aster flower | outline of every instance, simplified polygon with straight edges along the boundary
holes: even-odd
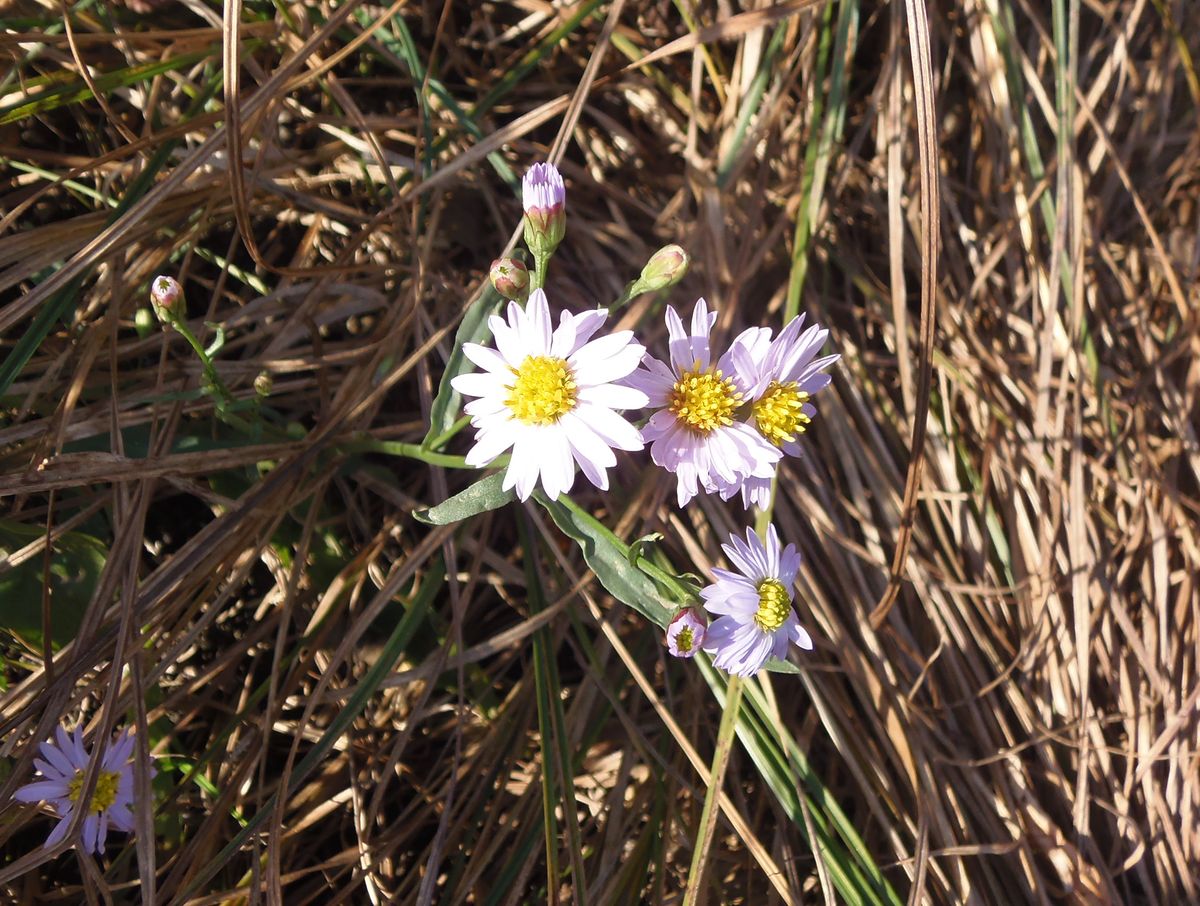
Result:
[[[690,335],[675,310],[668,306],[666,316],[669,338],[669,364],[647,355],[640,369],[626,382],[648,394],[650,405],[658,409],[642,430],[642,439],[651,446],[652,461],[677,475],[677,500],[682,508],[701,490],[712,493],[739,488],[747,476],[772,473],[782,454],[755,429],[734,419],[738,409],[743,405],[754,375],[745,375],[739,370],[738,360],[750,361],[747,354],[734,354],[760,330],[754,327],[735,340],[731,350],[714,362],[709,335],[717,314],[709,311],[703,298],[694,307]]]
[[[748,376],[747,400],[750,404],[749,424],[764,438],[786,455],[801,456],[799,436],[805,432],[817,410],[808,401],[831,382],[831,376],[823,372],[841,357],[837,354],[815,358],[830,333],[814,325],[801,333],[805,317],[801,315],[791,320],[773,341],[770,329],[761,329],[751,336],[748,330],[735,352],[740,370]],[[745,505],[765,509],[769,504],[772,470],[747,476],[739,487],[726,487],[721,494],[725,500],[740,490]]]
[[[480,468],[512,447],[512,455],[502,488],[515,488],[519,499],[527,500],[538,481],[552,500],[573,487],[576,463],[590,482],[604,491],[608,486],[607,469],[616,464],[614,449],[636,451],[644,447],[638,431],[615,410],[644,407],[648,399],[642,391],[616,383],[633,372],[645,351],[628,330],[591,340],[607,318],[607,311],[595,310],[575,315],[563,311],[558,328],[553,331],[546,293],[539,289],[531,292],[527,310],[510,301],[506,320],[494,315],[489,321],[497,348],[467,343],[463,348],[465,356],[485,371],[457,376],[451,383],[457,391],[474,399],[464,407],[476,430],[476,443],[466,456],[466,463]]]
[[[670,654],[676,657],[687,658],[693,657],[697,651],[703,648],[707,629],[707,621],[693,608],[685,608],[674,617],[668,626],[666,632],[667,646]]]
[[[522,195],[525,218],[524,223],[524,235],[526,244],[537,259],[542,260],[551,254],[564,237],[566,220],[565,205],[565,187],[560,173],[553,163],[539,163],[533,165],[525,174],[522,181]]]
[[[62,840],[71,824],[92,756],[84,747],[81,727],[77,726],[72,736],[61,727],[56,729],[56,743],[44,742],[39,744],[40,757],[33,762],[42,778],[17,789],[13,795],[14,799],[28,803],[47,801],[61,818],[45,842],[47,849]],[[82,826],[82,840],[85,851],[103,853],[109,826],[130,833],[134,828],[132,809],[133,785],[131,756],[133,752],[134,736],[131,730],[118,736],[116,740],[103,754],[94,788]]]
[[[747,529],[745,541],[733,534],[722,549],[738,573],[714,567],[715,582],[700,591],[704,607],[717,618],[709,627],[703,649],[713,656],[713,664],[733,675],[750,676],[758,672],[770,657],[785,659],[789,642],[809,651],[813,646],[810,636],[800,625],[791,605],[794,585],[801,557],[793,545],[781,548],[775,527],[769,525],[765,544],[752,529]]]

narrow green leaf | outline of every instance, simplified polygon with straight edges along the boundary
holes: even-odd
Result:
[[[654,581],[644,572],[630,563],[629,547],[599,521],[585,512],[566,496],[551,502],[539,493],[534,495],[537,502],[543,506],[560,529],[579,544],[586,561],[607,591],[616,598],[636,610],[659,627],[665,627],[674,614],[674,608],[666,606]]]
[[[444,525],[461,521],[477,514],[499,508],[515,498],[513,490],[501,490],[505,473],[499,472],[480,480],[441,503],[428,509],[413,512],[414,518],[423,523],[435,525]]]
[[[456,332],[452,350],[430,411],[430,427],[422,446],[435,450],[439,449],[452,434],[462,403],[462,396],[450,385],[453,378],[468,371],[473,366],[462,352],[463,344],[470,342],[479,343],[491,336],[486,322],[490,316],[499,312],[503,299],[489,286],[485,286],[480,295],[469,307]]]

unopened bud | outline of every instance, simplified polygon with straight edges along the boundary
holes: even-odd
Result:
[[[701,613],[693,606],[682,610],[673,618],[666,630],[666,639],[669,653],[676,657],[689,658],[693,656],[703,647],[707,629],[707,622]]]
[[[154,278],[151,284],[151,302],[155,313],[164,324],[168,324],[182,317],[185,311],[183,289],[176,279],[169,276],[161,275]]]
[[[542,260],[550,256],[565,235],[566,216],[565,205],[565,188],[561,175],[552,163],[539,163],[532,166],[523,179],[524,236],[527,247],[537,260]]]
[[[680,245],[671,244],[658,250],[647,262],[633,288],[633,294],[652,292],[670,287],[680,281],[687,272],[690,262],[689,256]]]
[[[259,397],[264,399],[269,396],[273,388],[273,379],[270,373],[266,371],[262,371],[256,377],[253,383],[254,390]]]
[[[507,257],[493,260],[489,273],[489,281],[498,294],[507,299],[524,303],[528,295],[529,281],[529,273],[527,267],[521,262],[513,258]]]

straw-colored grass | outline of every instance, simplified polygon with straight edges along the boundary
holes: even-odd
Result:
[[[842,360],[807,437],[808,456],[784,468],[773,519],[804,554],[799,611],[818,643],[798,676],[775,674],[752,687],[764,732],[790,753],[777,777],[735,745],[703,886],[708,903],[855,902],[1018,904],[1200,902],[1197,633],[1200,491],[1198,5],[1187,0],[891,2],[367,2],[125,5],[0,2],[0,629],[0,898],[13,903],[681,903],[721,711],[695,664],[667,659],[657,630],[612,600],[540,507],[511,505],[455,526],[426,527],[411,516],[478,477],[458,468],[469,430],[434,455],[419,449],[459,322],[520,220],[516,181],[528,164],[553,155],[568,181],[569,228],[546,287],[554,305],[575,310],[614,300],[657,245],[679,241],[695,258],[684,284],[621,309],[617,321],[662,348],[662,304],[710,300],[724,336],[801,311],[829,328]],[[158,777],[139,776],[138,833],[112,836],[104,858],[41,848],[50,818],[9,798],[31,775],[36,741],[82,720],[99,739],[128,723],[158,759]],[[679,512],[670,478],[641,456],[623,458],[611,493],[577,491],[574,499],[627,541],[656,530],[674,566],[704,575],[745,513],[709,498]],[[228,339],[215,362],[244,419],[218,420],[195,357],[177,333],[138,326],[155,273],[176,274],[187,289],[189,324],[206,343],[219,323]],[[254,379],[266,371],[274,386],[258,411]],[[786,810],[778,786],[808,793]]]

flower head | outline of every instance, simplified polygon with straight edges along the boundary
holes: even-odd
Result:
[[[693,657],[697,651],[703,648],[707,629],[707,622],[699,612],[690,607],[682,610],[673,618],[666,630],[667,647],[672,656],[684,658]]]
[[[565,208],[565,187],[560,173],[553,163],[539,163],[533,165],[525,174],[522,181],[522,194],[525,217],[524,236],[527,245],[535,257],[540,260],[551,255],[565,234],[566,215]]]
[[[772,341],[770,329],[761,329],[752,335],[749,330],[743,336],[744,340],[734,352],[740,369],[748,376],[747,400],[749,404],[748,423],[762,437],[786,455],[800,456],[803,451],[798,441],[817,412],[810,399],[830,383],[832,377],[824,371],[841,357],[835,354],[817,358],[816,354],[827,339],[828,331],[813,325],[801,333],[805,318],[801,315],[789,322]],[[772,473],[750,475],[738,486],[727,486],[721,493],[725,500],[740,490],[745,505],[764,509],[769,505]]]
[[[489,321],[497,348],[465,343],[464,355],[484,371],[457,376],[451,386],[466,396],[477,397],[464,407],[477,431],[476,442],[465,459],[470,466],[484,466],[512,447],[512,455],[503,485],[504,489],[515,488],[519,499],[528,499],[538,481],[551,499],[572,488],[576,463],[590,482],[603,490],[608,488],[607,469],[616,464],[614,449],[634,451],[644,447],[639,432],[615,410],[643,407],[648,399],[641,391],[615,383],[634,371],[645,350],[628,330],[591,340],[608,316],[600,309],[575,315],[563,311],[558,328],[552,330],[547,297],[541,289],[531,292],[527,310],[510,301],[506,320],[494,315]]]
[[[29,803],[43,801],[49,802],[61,819],[44,843],[49,848],[62,840],[70,826],[82,792],[87,771],[93,756],[85,749],[81,727],[77,726],[72,736],[61,727],[56,729],[56,744],[49,742],[39,743],[40,758],[36,758],[34,764],[42,778],[17,789],[13,795],[16,800]],[[103,753],[82,826],[82,840],[85,851],[103,853],[109,826],[128,833],[134,829],[132,810],[133,785],[131,760],[135,737],[131,730],[120,735]]]
[[[744,404],[751,377],[739,371],[737,351],[757,329],[753,328],[735,340],[731,350],[714,362],[709,335],[717,313],[710,313],[703,298],[695,303],[690,334],[673,308],[667,308],[666,316],[669,338],[669,365],[647,355],[641,367],[628,382],[647,394],[651,406],[659,409],[642,430],[643,441],[650,444],[652,461],[677,475],[677,499],[681,508],[701,490],[712,493],[738,489],[746,477],[759,474],[770,476],[782,454],[757,431],[737,419],[738,411]]]
[[[801,558],[793,545],[781,548],[775,528],[769,525],[765,544],[752,529],[747,529],[745,541],[733,534],[722,549],[738,573],[714,567],[715,582],[701,590],[704,608],[718,617],[709,627],[704,649],[713,656],[714,665],[734,675],[749,676],[758,672],[770,657],[785,659],[789,642],[809,651],[813,646],[810,636],[800,625],[791,605],[793,587]]]

